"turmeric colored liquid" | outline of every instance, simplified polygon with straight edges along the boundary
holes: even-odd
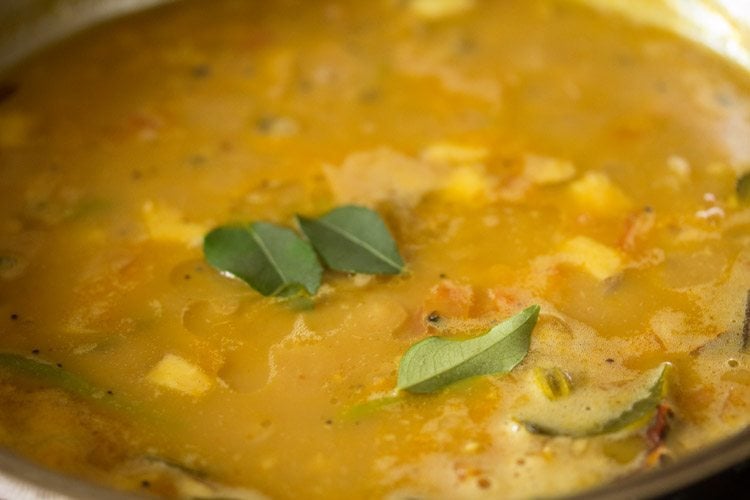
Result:
[[[749,425],[750,359],[743,349],[742,333],[750,276],[750,210],[734,188],[750,161],[750,82],[697,47],[668,35],[559,1],[446,2],[454,7],[431,10],[422,2],[247,2],[180,2],[90,29],[1,74],[8,90],[0,102],[0,352],[16,357],[0,358],[0,444],[65,473],[118,488],[170,496],[306,498],[520,498],[572,493],[654,465],[660,455],[683,456]],[[258,294],[244,283],[221,275],[203,260],[201,237],[218,224],[264,220],[292,227],[294,214],[316,216],[347,202],[372,207],[385,218],[409,269],[402,277],[374,277],[328,272],[310,310]],[[431,335],[468,338],[533,303],[542,305],[527,358],[508,375],[471,378],[432,395],[394,394],[399,360],[410,345]],[[582,425],[615,416],[634,400],[642,376],[665,361],[673,364],[665,404],[674,415],[664,442],[648,442],[649,419],[618,433],[575,438],[534,435],[518,423],[526,416]],[[550,398],[539,372],[564,374],[570,393]]]

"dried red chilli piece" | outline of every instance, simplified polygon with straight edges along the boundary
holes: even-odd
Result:
[[[656,448],[647,454],[644,460],[643,466],[647,469],[653,468],[658,466],[665,465],[674,459],[673,453],[666,446],[662,445]]]
[[[655,414],[646,430],[645,435],[646,442],[650,452],[662,445],[668,434],[671,429],[671,424],[674,417],[674,413],[668,404],[663,403],[658,406]]]

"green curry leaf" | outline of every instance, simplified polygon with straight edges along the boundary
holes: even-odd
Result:
[[[587,437],[611,433],[619,431],[643,421],[654,413],[667,394],[668,376],[672,366],[670,363],[664,363],[647,376],[652,381],[643,391],[641,397],[636,400],[626,409],[618,415],[606,420],[583,426],[578,425],[564,426],[522,419],[519,421],[525,426],[527,430],[533,433],[554,436]],[[578,418],[568,418],[567,420],[577,422]],[[557,413],[564,411],[557,408]]]
[[[304,291],[313,295],[321,284],[322,268],[311,246],[289,229],[263,222],[256,222],[245,226],[222,226],[211,231],[204,239],[204,254],[207,261],[214,267],[223,272],[228,273],[243,280],[260,293],[267,296],[289,296]]]
[[[299,226],[328,267],[339,271],[372,274],[400,274],[404,268],[404,263],[398,251],[396,244],[382,219],[376,212],[361,206],[347,205],[335,209],[317,219],[313,219],[297,216]]]
[[[457,381],[479,375],[507,373],[523,360],[529,349],[531,333],[536,323],[540,309],[539,305],[533,305],[499,324],[481,336],[465,340],[453,340],[436,337],[427,338],[412,346],[404,355],[400,362],[397,385],[399,389],[415,393],[428,393],[435,392]]]

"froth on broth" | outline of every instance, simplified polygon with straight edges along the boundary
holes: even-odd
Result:
[[[32,57],[0,75],[0,444],[62,473],[125,490],[177,497],[278,498],[522,498],[574,493],[684,456],[746,427],[750,421],[750,360],[746,351],[750,278],[750,208],[741,184],[750,164],[750,88],[747,76],[678,37],[563,1],[247,1],[178,2],[89,29]],[[348,203],[368,207],[383,217],[407,265],[405,274],[382,276],[325,271],[322,288],[305,304],[261,294],[207,264],[202,251],[203,236],[218,225],[264,221],[294,228],[294,214],[315,217]],[[508,374],[468,378],[429,395],[395,391],[399,361],[408,348],[428,336],[469,339],[534,303],[542,306],[527,356]],[[661,400],[642,419],[615,432],[595,433],[596,424],[619,416],[648,392],[659,366],[671,366]],[[548,422],[559,435],[535,432],[525,421]]]

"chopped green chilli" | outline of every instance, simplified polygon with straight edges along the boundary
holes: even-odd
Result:
[[[598,422],[590,422],[585,418],[586,409],[594,405],[595,401],[583,401],[577,405],[567,405],[563,407],[558,403],[554,402],[550,403],[545,412],[548,416],[555,416],[557,423],[547,422],[543,416],[536,419],[519,418],[519,420],[531,433],[556,436],[585,437],[611,433],[619,431],[644,421],[652,415],[667,395],[668,378],[672,365],[668,363],[664,363],[645,377],[646,386],[642,388],[628,407],[622,410],[619,414]],[[612,398],[611,390],[607,395],[599,394],[600,398]]]

